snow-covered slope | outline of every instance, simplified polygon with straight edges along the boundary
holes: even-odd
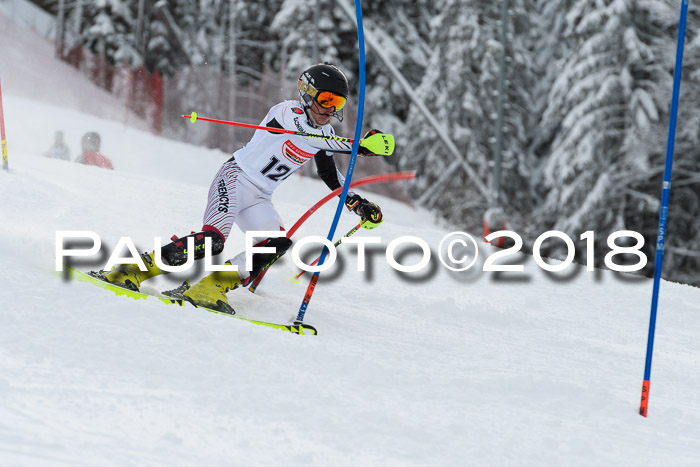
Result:
[[[72,109],[30,99],[3,84],[11,172],[0,172],[0,465],[622,465],[696,465],[700,454],[700,404],[693,391],[700,383],[700,292],[693,287],[662,283],[649,419],[637,415],[643,370],[651,281],[572,267],[566,273],[549,277],[525,257],[525,273],[494,275],[478,271],[451,273],[434,260],[428,272],[401,275],[388,266],[383,252],[390,241],[406,234],[425,239],[434,252],[449,230],[436,226],[431,214],[373,195],[388,219],[380,228],[357,236],[382,236],[363,273],[355,271],[354,247],[338,248],[346,267],[322,274],[305,320],[319,328],[319,336],[298,336],[252,325],[224,316],[119,297],[82,283],[66,282],[53,272],[56,230],[93,230],[110,246],[127,234],[144,250],[152,247],[154,236],[184,235],[200,227],[209,182],[228,155],[164,140]],[[256,295],[237,289],[228,298],[241,314],[268,320],[289,320],[299,308],[307,284],[295,285],[289,279],[295,268],[288,257],[269,273]],[[97,129],[117,170],[111,171],[43,158],[59,121],[74,147],[83,129]],[[328,190],[321,183],[293,175],[272,198],[288,227]],[[296,236],[326,235],[335,207],[328,205],[313,215]],[[244,237],[236,231],[227,243],[226,256],[240,251]],[[56,92],[76,92],[85,82],[57,82]],[[344,213],[338,232],[348,231],[357,218]],[[176,282],[158,277],[153,287],[165,288]],[[419,255],[411,253],[401,261],[415,264]],[[494,252],[489,246],[481,246],[481,258]]]
[[[0,1],[0,78],[4,92],[14,96],[36,99],[67,109],[75,109],[92,116],[109,119],[123,123],[128,120],[129,125],[138,128],[146,129],[147,125],[143,120],[132,114],[128,116],[124,113],[123,103],[102,89],[88,81],[82,73],[66,63],[54,59],[54,44],[35,31],[48,29],[44,13],[35,6],[24,0],[11,0],[7,2]],[[46,137],[53,135],[53,130],[75,125],[70,120],[73,116],[69,113],[60,116],[51,123],[51,131]],[[66,138],[72,138],[77,142],[82,134],[95,128],[88,127],[79,127],[80,133],[75,135],[67,133]],[[40,115],[32,115],[38,119],[36,123],[43,123]],[[21,21],[32,26],[23,26]],[[74,150],[79,149],[74,143]],[[86,125],[92,122],[86,121]]]

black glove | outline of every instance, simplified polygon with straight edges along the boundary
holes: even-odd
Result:
[[[348,209],[359,215],[364,222],[363,227],[367,229],[372,229],[379,225],[383,220],[383,215],[379,206],[367,200],[356,194],[348,195],[345,203]]]
[[[376,156],[379,155],[372,152],[367,148],[360,145],[358,150],[358,154],[362,156]],[[375,129],[374,129],[367,131],[364,135],[362,139],[364,140],[368,138],[368,137],[378,133],[384,133],[380,131]]]
[[[346,207],[350,210],[361,216],[360,206],[364,205],[369,204],[369,201],[356,194],[348,194],[345,203]]]

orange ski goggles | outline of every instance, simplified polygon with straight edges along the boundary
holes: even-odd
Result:
[[[345,105],[347,100],[344,96],[328,91],[320,91],[316,97],[316,100],[321,107],[326,108],[330,108],[335,107],[335,110],[338,111],[342,109]]]

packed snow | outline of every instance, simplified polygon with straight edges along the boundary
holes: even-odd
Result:
[[[106,255],[122,236],[130,236],[142,251],[152,248],[155,236],[185,235],[199,229],[211,178],[230,155],[163,139],[124,125],[120,115],[107,116],[99,110],[118,108],[118,103],[52,59],[48,55],[20,71],[1,70],[10,171],[0,173],[0,459],[2,466],[136,465],[140,466],[289,465],[696,465],[700,456],[700,404],[694,391],[700,384],[700,291],[690,286],[662,282],[648,419],[638,415],[651,296],[651,280],[571,265],[564,273],[546,274],[528,256],[516,255],[509,260],[526,265],[523,273],[482,273],[483,259],[499,250],[480,243],[478,263],[468,272],[450,272],[435,259],[441,239],[454,230],[423,210],[359,190],[381,206],[387,219],[377,230],[358,232],[357,237],[381,236],[381,244],[368,249],[367,271],[356,271],[356,247],[343,245],[337,249],[343,263],[322,274],[304,320],[319,329],[319,336],[294,335],[195,309],[120,297],[85,283],[66,281],[55,270],[56,231],[91,230],[101,235]],[[289,279],[297,270],[288,256],[271,270],[255,295],[242,288],[228,295],[240,315],[287,324],[297,313],[308,282],[296,285]],[[95,130],[102,136],[103,150],[116,167],[111,171],[43,157],[57,129],[63,131],[75,159],[82,133]],[[272,197],[287,227],[329,191],[319,180],[292,175]],[[400,274],[388,265],[384,255],[390,241],[408,235],[426,240],[434,256],[424,271]],[[77,109],[54,97],[28,96],[20,74],[54,75],[52,95],[87,96]],[[310,217],[294,238],[327,234],[336,206],[332,201]],[[233,231],[223,256],[230,257],[243,248],[243,234]],[[353,227],[358,217],[344,213],[336,237]],[[177,285],[177,278],[155,278],[151,287],[160,290]],[[420,261],[420,249],[397,254],[405,265]],[[101,268],[107,257],[101,254],[82,269]]]

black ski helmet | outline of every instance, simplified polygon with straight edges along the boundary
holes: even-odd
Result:
[[[83,152],[100,152],[100,135],[96,132],[89,132],[84,134],[81,140],[81,146]]]
[[[305,107],[310,107],[314,99],[319,92],[329,91],[347,98],[349,97],[349,87],[347,79],[344,73],[337,67],[329,63],[323,63],[314,65],[306,69],[300,76],[298,82],[298,88],[300,97]],[[342,121],[342,110],[334,113],[337,118]]]

